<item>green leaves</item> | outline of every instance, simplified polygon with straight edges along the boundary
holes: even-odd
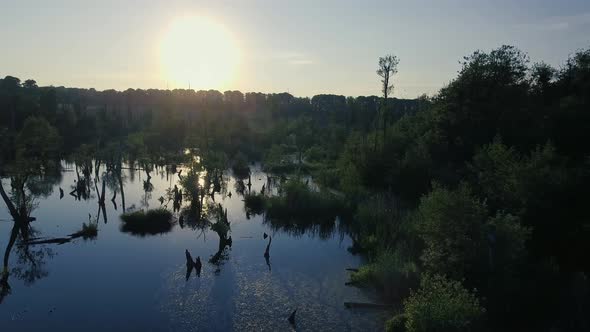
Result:
[[[487,211],[485,205],[472,196],[470,188],[465,184],[461,184],[458,189],[452,191],[436,185],[431,193],[421,199],[420,205],[415,215],[416,219],[418,236],[423,240],[425,247],[421,257],[424,267],[429,271],[461,278],[473,270],[475,266],[479,264],[479,259],[484,251],[484,224],[487,218]]]
[[[443,331],[468,331],[474,327],[486,310],[481,306],[477,297],[462,286],[460,282],[449,279],[440,275],[434,275],[426,274],[422,276],[420,289],[412,294],[404,302],[405,327],[408,332]]]

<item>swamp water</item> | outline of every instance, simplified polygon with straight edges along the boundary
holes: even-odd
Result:
[[[51,182],[43,184],[42,193],[32,200],[33,236],[41,240],[66,237],[82,228],[82,223],[98,223],[98,236],[93,239],[76,238],[64,243],[51,243],[23,246],[19,241],[6,253],[14,223],[6,205],[0,206],[0,248],[4,257],[8,257],[8,273],[0,299],[0,330],[8,331],[310,331],[382,330],[385,312],[344,308],[344,301],[372,302],[376,299],[366,292],[344,284],[350,278],[346,268],[359,267],[362,258],[350,254],[346,249],[352,244],[350,238],[335,224],[334,228],[285,229],[273,226],[260,215],[247,215],[237,181],[229,171],[224,173],[225,182],[220,192],[206,199],[220,204],[226,209],[231,228],[232,245],[224,250],[216,265],[208,262],[219,249],[219,236],[209,228],[178,222],[179,213],[174,214],[175,225],[168,233],[140,235],[122,231],[120,216],[123,212],[122,196],[117,183],[106,185],[105,212],[99,208],[97,195],[102,179],[95,188],[92,178],[88,197],[78,199],[69,194],[75,186],[77,177],[74,164],[63,164],[63,172]],[[123,168],[122,175],[126,211],[157,208],[161,206],[160,197],[166,197],[166,190],[178,185],[179,177],[163,168],[155,168],[147,185],[145,171]],[[199,255],[203,264],[200,278],[194,271],[187,277],[185,249],[195,258]],[[258,192],[267,181],[267,174],[253,166],[251,191]],[[263,255],[269,239],[263,239],[263,232],[272,236],[268,264]],[[295,330],[287,320],[288,316],[297,307]],[[2,182],[6,192],[10,192],[10,180],[5,178]],[[60,187],[65,193],[60,199]],[[117,191],[114,203],[110,200]]]

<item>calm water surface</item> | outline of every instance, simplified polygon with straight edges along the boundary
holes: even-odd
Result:
[[[85,241],[81,238],[62,244],[48,244],[29,246],[34,265],[17,243],[10,253],[8,282],[12,290],[0,304],[1,331],[230,331],[293,331],[286,319],[294,308],[298,308],[296,330],[346,331],[382,330],[384,312],[344,309],[344,301],[376,301],[369,293],[343,285],[349,278],[346,268],[360,266],[361,258],[352,255],[346,250],[351,244],[350,238],[336,228],[333,232],[311,229],[304,232],[290,232],[274,229],[259,216],[246,216],[242,197],[236,193],[236,179],[227,172],[224,177],[228,182],[213,198],[227,209],[233,243],[218,266],[207,262],[218,249],[219,237],[211,230],[176,224],[170,233],[142,237],[120,231],[121,195],[119,191],[115,200],[117,208],[110,200],[114,193],[107,185],[106,216],[99,212],[96,191],[86,200],[77,200],[69,194],[77,178],[74,165],[64,164],[64,171],[44,197],[37,197],[32,215],[38,219],[31,223],[40,238],[64,237],[81,229],[82,222],[99,222],[97,239]],[[151,173],[152,192],[144,192],[145,171],[125,169],[123,173],[126,210],[161,207],[159,198],[178,181],[178,176],[160,168]],[[0,204],[0,248],[3,254],[8,243],[13,223],[5,203]],[[197,277],[194,271],[186,281],[185,248],[203,261],[201,276]],[[268,178],[255,166],[252,177],[252,191],[259,191]],[[263,256],[267,241],[263,239],[264,231],[273,237],[268,266]],[[3,178],[4,188],[9,191],[10,181]],[[59,187],[64,188],[65,196],[60,200]]]

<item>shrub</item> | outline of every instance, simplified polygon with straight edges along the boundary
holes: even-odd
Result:
[[[403,314],[399,314],[386,321],[385,330],[387,332],[404,332],[406,331],[406,327],[405,327],[407,320],[406,316]]]
[[[474,328],[478,321],[485,312],[485,309],[480,305],[479,301],[475,295],[464,288],[460,282],[451,280],[439,275],[433,275],[425,274],[422,278],[419,290],[411,294],[404,302],[404,307],[405,327],[408,332],[437,331],[468,331]]]
[[[306,161],[309,162],[320,162],[326,159],[327,157],[327,153],[322,147],[318,146],[311,146],[305,153]]]
[[[469,167],[476,178],[477,187],[481,195],[486,197],[492,211],[500,208],[515,213],[520,213],[526,204],[522,180],[524,173],[524,164],[521,157],[514,148],[504,145],[498,136],[493,143],[486,145],[478,151],[473,158],[473,162]]]
[[[520,218],[507,214],[500,213],[489,219],[488,226],[491,239],[492,257],[490,256],[492,268],[505,272],[509,272],[517,264],[525,258],[526,252],[525,242],[529,237],[531,233],[531,228],[520,225]]]
[[[472,196],[470,189],[467,185],[461,184],[457,190],[449,190],[436,185],[431,193],[422,198],[416,214],[416,226],[419,237],[423,240],[425,247],[421,257],[424,266],[428,271],[461,278],[481,264],[486,251],[485,242],[484,224],[487,219],[487,213],[485,205]]]

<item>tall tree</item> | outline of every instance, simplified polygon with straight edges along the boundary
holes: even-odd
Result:
[[[385,101],[393,90],[392,77],[398,72],[397,67],[399,63],[398,57],[394,55],[388,55],[379,58],[379,68],[376,73],[382,78],[382,91]]]
[[[385,113],[387,105],[388,97],[393,90],[393,85],[392,81],[394,75],[398,72],[397,67],[399,63],[399,60],[397,56],[391,54],[379,58],[378,70],[376,72],[381,78],[382,88],[383,98],[384,96],[383,102],[381,106],[381,115],[383,119],[383,144],[385,144],[386,124],[386,115]],[[375,137],[375,147],[376,149],[377,138],[377,134]]]

